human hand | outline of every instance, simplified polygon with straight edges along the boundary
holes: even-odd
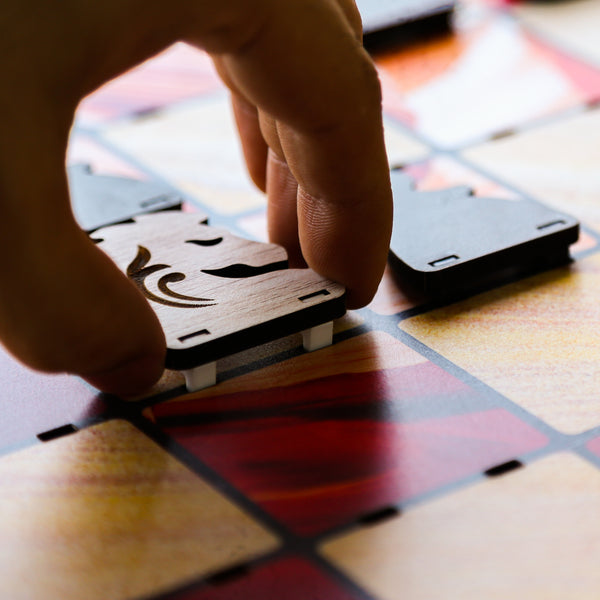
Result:
[[[247,0],[176,0],[167,4],[158,1],[110,0],[100,3],[65,2],[57,4],[8,0],[0,17],[4,86],[0,94],[0,114],[3,142],[0,148],[0,251],[3,257],[4,277],[0,294],[0,337],[7,348],[23,362],[42,371],[76,373],[103,390],[125,395],[140,391],[159,378],[164,364],[165,342],[159,323],[143,297],[76,225],[70,209],[64,159],[73,114],[80,99],[105,82],[180,39],[210,51],[233,94],[235,110],[250,174],[269,195],[269,227],[272,240],[284,244],[297,263],[303,257],[314,270],[347,286],[349,307],[366,304],[376,290],[386,260],[391,226],[391,195],[381,129],[379,89],[374,69],[357,40],[358,18],[351,0],[258,0],[250,4]]]

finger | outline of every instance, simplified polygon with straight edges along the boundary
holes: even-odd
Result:
[[[260,127],[258,113],[257,109],[236,93],[232,93],[232,103],[233,111],[241,142],[243,152],[248,171],[254,183],[261,191],[265,192],[267,185],[267,161],[268,147],[262,135]]]
[[[12,107],[10,118],[4,118],[2,130],[4,143],[0,146],[0,254],[3,258],[3,283],[0,298],[0,338],[11,353],[31,367],[48,372],[68,372],[80,375],[102,390],[123,395],[136,393],[150,386],[160,375],[164,367],[165,343],[161,328],[152,310],[139,293],[76,225],[69,209],[68,188],[64,166],[64,151],[68,134],[68,123],[58,127],[61,108],[42,105],[44,99],[22,98],[18,101],[27,106]]]
[[[256,29],[261,35],[247,39],[240,49],[231,48],[221,56],[222,64],[236,90],[250,102],[270,114],[278,123],[274,131],[263,128],[263,135],[271,147],[281,146],[283,157],[299,185],[299,234],[303,255],[312,268],[347,285],[349,306],[357,306],[368,302],[376,290],[387,258],[392,216],[391,192],[382,131],[379,83],[371,61],[356,40],[355,34],[336,3],[320,0],[316,2],[291,0],[283,6],[279,3],[268,3],[269,14]],[[312,35],[305,35],[308,27]]]
[[[69,125],[74,107],[83,94],[182,37],[221,55],[234,86],[248,102],[281,124],[281,133],[264,135],[269,145],[280,150],[300,188],[301,204],[300,243],[312,267],[348,285],[351,304],[366,301],[383,266],[381,249],[390,220],[380,122],[379,89],[375,72],[338,4],[330,0],[292,0],[288,2],[228,0],[220,3],[179,0],[165,8],[164,2],[145,1],[142,19],[138,19],[140,3],[135,1],[86,4],[71,1],[60,15],[41,2],[38,13],[27,14],[27,7],[13,2],[11,16],[32,26],[27,30],[37,44],[22,45],[18,26],[5,33],[5,46],[23,48],[6,72],[7,89],[16,92],[0,97],[4,126],[0,174],[2,254],[7,257],[4,275],[13,285],[4,287],[0,301],[0,334],[12,351],[28,364],[45,370],[77,372],[106,390],[124,393],[156,378],[164,352],[163,334],[150,308],[107,259],[77,229],[68,208],[68,193],[63,164]],[[363,258],[359,274],[349,258],[336,258],[333,243]],[[36,310],[31,311],[31,298],[37,299]],[[358,236],[357,223],[367,228]]]
[[[363,31],[361,15],[354,0],[337,0],[338,4],[342,11],[357,39],[361,40]]]
[[[263,135],[271,148],[282,147],[282,155],[299,185],[303,198],[312,198],[325,205],[320,211],[329,214],[343,213],[349,227],[339,228],[339,220],[329,220],[325,232],[322,223],[309,220],[320,212],[315,209],[301,211],[300,240],[304,256],[314,269],[346,284],[350,306],[365,303],[374,294],[385,264],[391,225],[391,194],[382,133],[379,83],[373,65],[357,40],[358,14],[350,0],[293,0],[283,3],[272,0],[257,0],[253,3],[237,0],[215,3],[181,0],[175,2],[165,18],[164,2],[147,2],[144,24],[160,28],[146,37],[115,29],[110,41],[123,38],[120,48],[127,50],[116,54],[109,43],[106,48],[107,64],[123,66],[134,54],[139,60],[145,46],[155,48],[168,39],[169,33],[196,43],[218,57],[231,87],[249,103],[281,125],[275,134],[263,128]],[[353,255],[361,257],[359,271],[352,261]],[[328,246],[322,239],[332,240]]]
[[[300,246],[298,231],[297,200],[298,186],[285,161],[277,157],[271,150],[268,157],[267,178],[268,206],[267,211],[268,232],[270,241],[284,246],[287,252],[290,267],[295,268],[305,267],[306,263],[303,258]]]

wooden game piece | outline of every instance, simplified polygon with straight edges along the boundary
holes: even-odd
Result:
[[[510,277],[567,263],[570,259],[569,246],[579,238],[579,222],[574,218],[527,199],[516,200],[476,197],[468,187],[463,186],[437,191],[414,191],[410,177],[400,171],[391,171],[395,213],[391,244],[392,262],[398,272],[420,290],[433,295],[444,295],[490,282],[499,283]]]
[[[137,180],[132,178],[93,174],[89,165],[75,165],[68,168],[68,175],[72,206],[79,225],[87,232],[109,225],[125,221],[137,215],[156,211],[177,209],[181,207],[182,196],[172,188],[161,183]]]
[[[305,345],[310,351],[330,344],[332,337],[332,320],[345,314],[345,289],[308,269],[288,269],[286,252],[282,247],[238,238],[227,231],[203,225],[196,214],[163,212],[150,215],[143,215],[130,222],[101,229],[95,232],[93,238],[138,287],[149,301],[163,326],[167,342],[166,368],[185,371],[188,385],[195,389],[214,383],[214,362],[220,358],[306,329]]]

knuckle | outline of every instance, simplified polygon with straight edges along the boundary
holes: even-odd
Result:
[[[191,35],[191,41],[197,43],[208,52],[215,55],[228,54],[241,54],[258,39],[267,26],[269,15],[268,2],[263,1],[250,3],[238,0],[224,3],[220,9],[211,13],[210,19],[206,20],[206,14],[200,15],[204,18],[199,21],[205,23],[202,31],[198,31],[198,20],[192,19],[193,31]]]

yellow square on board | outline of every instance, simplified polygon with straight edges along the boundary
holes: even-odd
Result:
[[[221,214],[235,214],[265,206],[265,198],[251,181],[245,167],[228,98],[225,94],[217,94],[213,98],[187,105],[170,108],[144,119],[110,127],[103,134],[111,142],[170,183]]]
[[[600,470],[575,455],[562,454],[552,456],[530,466],[475,485],[407,511],[399,517],[334,539],[323,546],[322,553],[350,577],[381,600],[548,600],[597,600],[600,588],[600,570],[597,565],[600,552]]]
[[[424,157],[430,153],[430,149],[419,141],[403,132],[401,128],[396,125],[393,120],[384,116],[383,122],[385,142],[389,165],[394,168]]]
[[[503,181],[533,196],[538,200],[559,210],[572,214],[587,225],[600,229],[600,110],[596,109],[563,119],[469,149],[463,153],[467,159]],[[548,8],[555,8],[557,3],[548,3]]]
[[[126,600],[158,593],[273,550],[278,540],[227,499],[127,422],[117,420],[93,427],[72,435],[4,457],[0,461],[0,597],[7,600],[57,599],[64,600]]]
[[[399,327],[472,375],[562,432],[579,433],[600,425],[600,267],[600,255],[595,255],[563,268],[553,270],[491,291],[452,305],[400,322]]]

